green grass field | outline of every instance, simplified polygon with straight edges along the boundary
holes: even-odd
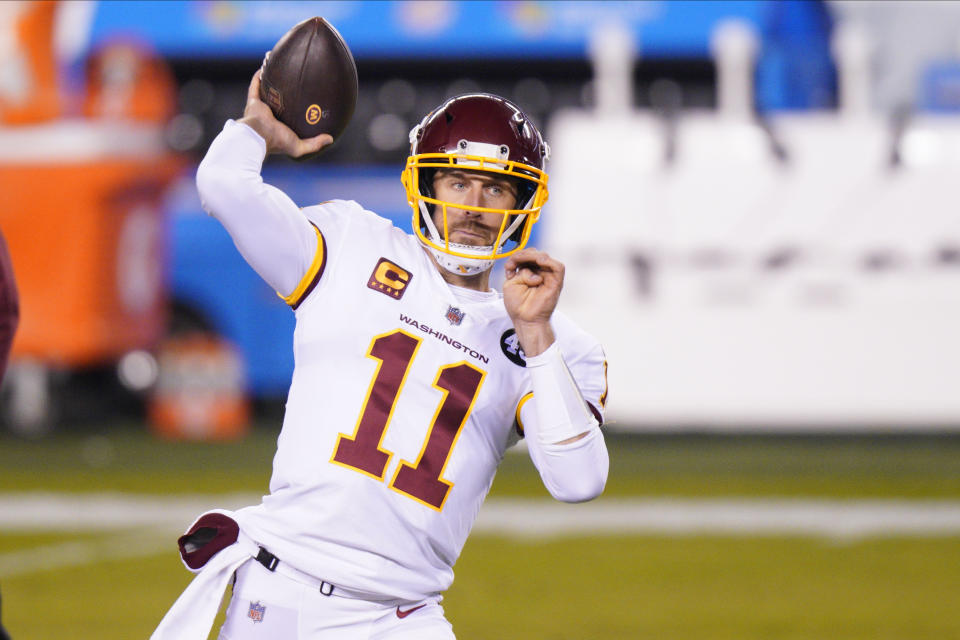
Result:
[[[960,639],[960,536],[879,537],[841,540],[816,537],[689,535],[606,535],[537,540],[474,534],[457,565],[457,579],[443,603],[460,639],[515,638],[545,639],[648,638],[684,640],[767,639]],[[960,499],[960,437],[629,437],[610,437],[611,471],[608,497],[783,497]],[[3,599],[3,619],[14,640],[88,638],[103,640],[145,638],[191,577],[178,561],[171,535],[169,549],[110,560],[118,533],[9,531],[0,512],[0,589]],[[0,436],[0,492],[46,491],[62,493],[119,492],[149,495],[265,491],[276,432],[260,428],[241,443],[190,444],[156,441],[135,424],[105,434],[62,436],[34,443]],[[493,488],[492,497],[547,496],[524,455],[509,455]],[[74,549],[88,555],[60,565],[13,571],[9,562],[25,553],[70,555]]]

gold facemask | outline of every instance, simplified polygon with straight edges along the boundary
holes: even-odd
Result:
[[[548,197],[547,182],[549,177],[544,171],[519,162],[494,159],[482,156],[438,153],[423,153],[408,157],[401,179],[406,191],[408,203],[413,211],[413,230],[425,246],[457,258],[479,260],[493,260],[506,257],[522,249],[528,241],[532,227],[539,218],[541,210]],[[527,202],[517,204],[523,209],[494,209],[454,203],[423,195],[420,182],[421,169],[448,169],[454,167],[471,171],[480,171],[513,177],[534,188],[533,195],[525,198]],[[447,221],[447,206],[463,211],[500,214],[502,219],[496,239],[492,245],[485,247],[476,247],[450,242]],[[442,228],[437,227],[429,213],[435,207],[440,207]],[[512,237],[515,244],[507,246]],[[432,185],[428,185],[428,190],[432,192]]]

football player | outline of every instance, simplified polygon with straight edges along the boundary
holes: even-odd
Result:
[[[258,97],[259,75],[253,76],[243,119],[227,122],[198,169],[197,182],[204,208],[224,224],[242,255],[295,312],[295,366],[268,494],[260,504],[232,512],[218,510],[202,515],[179,540],[183,561],[198,575],[159,625],[154,638],[206,638],[226,582],[236,577],[220,638],[374,639],[383,638],[449,639],[455,637],[439,602],[453,579],[453,568],[506,450],[522,437],[546,487],[555,498],[569,502],[588,501],[602,493],[608,473],[608,455],[600,428],[606,394],[605,357],[600,344],[556,309],[565,267],[547,253],[525,246],[547,196],[547,146],[536,127],[516,105],[496,95],[477,93],[452,97],[426,116],[411,132],[411,152],[401,178],[413,213],[413,236],[352,201],[330,201],[300,210],[285,194],[261,180],[261,165],[267,153],[310,154],[333,142],[329,135],[299,140]],[[506,261],[503,293],[490,289],[490,268],[498,258]]]

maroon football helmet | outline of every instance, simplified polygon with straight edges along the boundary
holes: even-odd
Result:
[[[518,106],[499,96],[483,93],[472,93],[451,98],[429,114],[410,133],[411,150],[402,178],[413,213],[413,228],[421,242],[433,252],[442,266],[456,273],[468,275],[489,269],[495,259],[507,256],[523,248],[547,198],[547,175],[544,170],[550,152],[539,131]],[[513,177],[518,183],[518,200],[512,209],[489,209],[436,200],[432,186],[436,170],[452,166]],[[480,247],[449,242],[446,226],[446,206],[464,210],[500,213],[503,217],[498,237],[492,246]],[[431,216],[437,207],[443,208],[443,229],[438,229]]]

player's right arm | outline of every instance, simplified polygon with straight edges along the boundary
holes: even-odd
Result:
[[[260,173],[265,155],[270,152],[280,152],[295,156],[316,151],[333,141],[327,134],[303,141],[274,117],[268,106],[258,99],[259,71],[251,82],[243,119],[237,122],[229,121],[213,143],[197,170],[197,185],[204,209],[219,220],[227,230],[243,257],[266,282],[283,296],[288,296],[296,290],[314,262],[320,243],[318,233],[293,201],[281,191],[263,182]]]

